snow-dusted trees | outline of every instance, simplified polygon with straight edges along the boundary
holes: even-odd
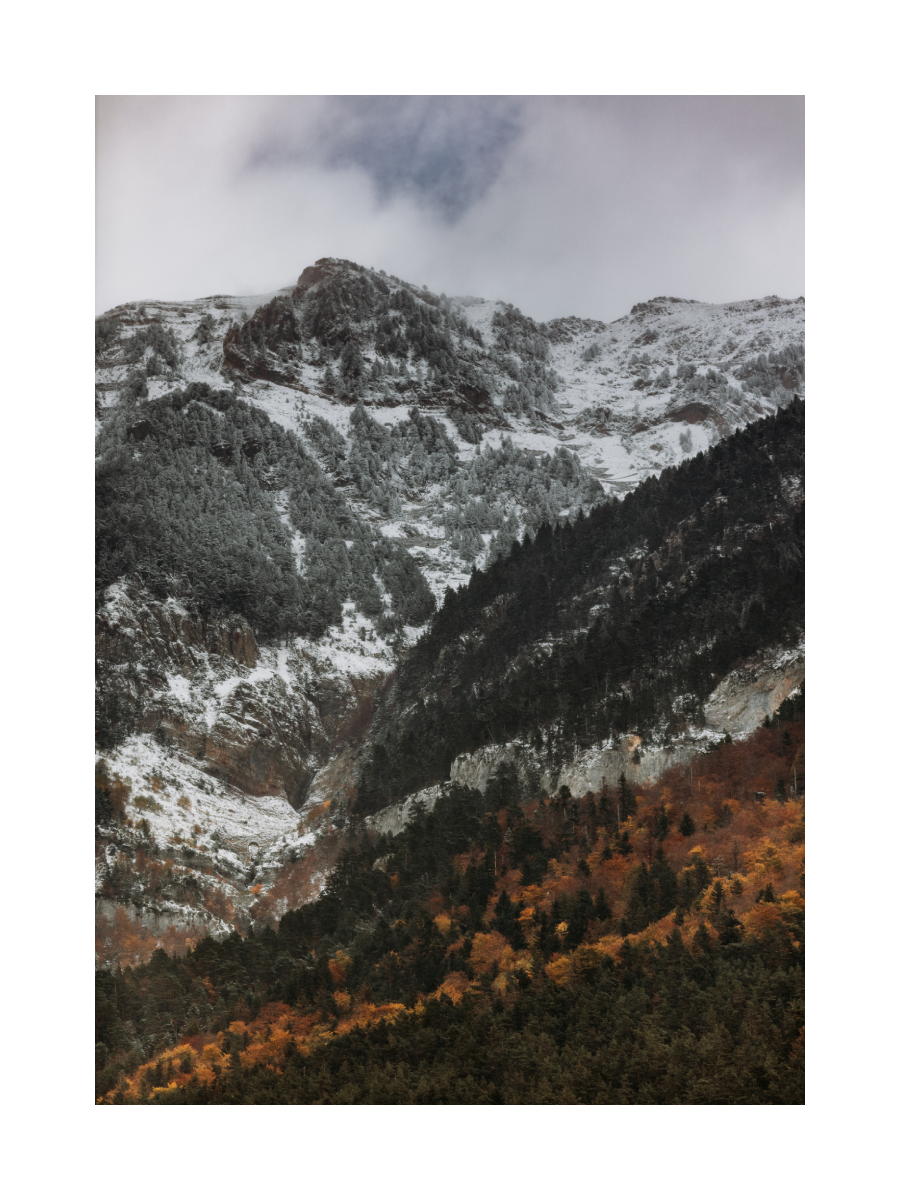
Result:
[[[454,533],[450,539],[450,545],[462,557],[464,561],[470,564],[474,563],[477,557],[484,550],[484,543],[481,537],[471,528],[464,528]]]
[[[450,504],[444,511],[443,521],[448,534],[457,539],[450,543],[464,555],[480,552],[472,537],[462,535],[497,532],[491,544],[489,559],[507,552],[519,532],[519,510],[526,528],[533,534],[542,524],[555,522],[565,510],[573,512],[582,507],[588,512],[603,495],[602,486],[586,472],[579,459],[563,447],[558,447],[553,455],[542,455],[516,447],[510,439],[503,438],[499,448],[487,447],[458,473],[446,494]]]
[[[382,565],[381,571],[385,586],[391,594],[394,610],[399,621],[404,624],[420,625],[431,616],[435,608],[434,597],[417,566],[409,554],[398,547],[392,546]]]
[[[735,376],[742,381],[743,390],[774,398],[781,405],[788,402],[793,391],[799,390],[805,378],[805,348],[798,344],[792,344],[781,350],[759,355],[736,369]]]
[[[507,368],[509,374],[515,373],[522,382],[509,384],[504,393],[504,409],[516,416],[534,417],[536,411],[555,411],[556,404],[548,372],[531,368],[519,369],[513,364],[511,369]]]
[[[353,328],[369,321],[379,306],[380,284],[386,288],[382,280],[372,281],[363,272],[341,271],[322,277],[314,291],[304,300],[301,332],[305,338],[317,340],[321,346],[338,349],[346,342]],[[296,288],[293,297],[296,302],[302,294]]]
[[[120,322],[118,317],[113,315],[95,319],[95,356],[99,358],[109,347],[118,331]]]
[[[195,337],[199,345],[206,345],[213,339],[215,328],[215,321],[209,313],[204,313],[200,320],[193,336]]]
[[[498,559],[503,557],[510,552],[520,533],[520,526],[517,515],[513,513],[501,522],[496,534],[491,540],[488,553],[486,565],[489,565]]]
[[[387,518],[400,516],[400,496],[423,495],[436,484],[445,501],[443,523],[452,547],[469,563],[484,551],[484,535],[513,528],[504,522],[513,515],[517,535],[519,512],[532,533],[544,523],[556,521],[564,511],[592,507],[603,494],[600,485],[587,473],[576,456],[560,446],[552,457],[519,449],[507,438],[499,448],[487,447],[466,464],[459,463],[457,447],[441,422],[413,407],[407,420],[386,425],[378,421],[359,403],[351,413],[349,453],[340,459],[342,450],[320,424],[309,422],[306,428],[324,461],[339,463],[341,472],[350,476],[359,494],[367,498]],[[495,545],[506,547],[509,540],[505,533]]]
[[[365,377],[366,369],[366,364],[358,345],[353,341],[347,341],[343,346],[340,357],[340,368],[343,381],[350,389],[355,389]]]
[[[176,368],[181,360],[181,353],[177,339],[172,330],[155,317],[147,325],[139,327],[134,334],[125,344],[125,360],[132,363],[140,363],[148,348],[163,362],[170,368]]]
[[[347,455],[347,442],[337,429],[328,421],[315,414],[304,422],[303,430],[327,467],[336,472],[344,466]]]
[[[139,573],[149,587],[162,596],[174,585],[204,611],[222,610],[243,613],[263,639],[296,632],[316,637],[341,618],[342,601],[352,599],[368,617],[380,614],[385,606],[378,576],[391,597],[396,620],[420,624],[433,603],[423,576],[406,551],[372,535],[367,525],[356,517],[295,436],[227,392],[214,392],[206,384],[193,384],[162,399],[114,411],[98,436],[97,579],[99,592],[123,574]],[[343,452],[343,438],[324,421],[311,420],[311,440],[338,458]],[[290,526],[280,520],[272,502],[273,491],[285,497]],[[303,539],[299,573],[292,540],[293,531]]]
[[[121,400],[128,404],[134,404],[147,397],[148,391],[145,372],[132,367],[129,371],[125,381],[119,392]]]
[[[475,445],[481,442],[484,431],[484,426],[473,414],[462,409],[453,409],[450,414],[451,419],[463,440],[471,444]]]
[[[503,304],[496,309],[492,318],[492,327],[495,337],[497,348],[503,351],[513,351],[525,360],[547,361],[549,357],[549,341],[546,336],[546,329],[524,315],[513,305]]]
[[[351,447],[348,459],[348,470],[360,494],[372,500],[386,516],[399,515],[398,489],[420,493],[432,484],[446,481],[458,470],[457,447],[447,434],[442,424],[413,406],[407,420],[394,424],[384,425],[372,418],[361,403],[356,405],[351,416]]]

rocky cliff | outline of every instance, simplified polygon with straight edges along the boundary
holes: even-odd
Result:
[[[97,617],[97,687],[100,740],[99,791],[112,794],[113,805],[98,818],[97,858],[98,912],[111,955],[117,951],[116,915],[153,934],[176,929],[189,938],[204,930],[221,932],[257,917],[261,898],[281,882],[293,904],[316,894],[322,880],[317,878],[316,855],[299,871],[317,837],[334,831],[327,815],[330,798],[344,795],[336,779],[335,750],[350,756],[367,729],[376,692],[391,665],[384,646],[331,640],[261,648],[246,622],[236,617],[203,620],[176,598],[157,599],[133,580],[112,587]],[[313,780],[324,770],[326,796],[309,798]]]

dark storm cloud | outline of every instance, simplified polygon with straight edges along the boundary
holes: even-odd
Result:
[[[109,98],[98,101],[98,306],[143,298],[189,298],[218,291],[247,294],[290,283],[309,262],[326,255],[349,258],[444,292],[508,299],[539,319],[572,314],[614,319],[639,300],[661,294],[716,301],[803,292],[803,99],[795,97],[580,97]]]
[[[297,102],[296,130],[287,122],[277,135],[269,137],[250,157],[250,168],[268,164],[319,162],[333,168],[359,167],[371,177],[380,201],[385,202],[400,194],[408,194],[452,221],[483,196],[499,174],[507,151],[522,129],[522,102],[510,97],[333,97],[319,112],[317,122],[310,129],[303,101]]]

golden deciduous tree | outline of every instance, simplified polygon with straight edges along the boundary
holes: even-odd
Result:
[[[336,988],[344,984],[350,966],[352,961],[349,955],[341,949],[333,958],[329,960],[328,969],[333,983]]]
[[[779,849],[769,838],[765,838],[759,843],[753,846],[748,852],[748,858],[751,872],[758,876],[769,874],[777,875],[781,873],[783,865]]]
[[[204,1047],[200,1055],[201,1063],[206,1066],[212,1068],[220,1067],[225,1063],[225,1058],[219,1045],[215,1043],[211,1043]]]
[[[759,937],[776,927],[783,925],[783,919],[781,911],[777,904],[763,902],[755,905],[745,914],[741,918],[745,928],[745,934]]]
[[[448,974],[433,994],[436,998],[446,994],[454,1003],[459,1001],[467,990],[472,986],[467,976],[461,972],[453,972]]]
[[[473,968],[479,974],[489,971],[494,966],[502,968],[507,955],[510,966],[514,958],[514,954],[506,938],[496,931],[486,933],[476,933],[473,939],[470,961]]]

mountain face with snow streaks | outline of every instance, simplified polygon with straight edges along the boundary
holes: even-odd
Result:
[[[296,285],[265,296],[126,304],[96,321],[98,498],[98,895],[102,921],[188,936],[273,919],[319,892],[348,818],[398,801],[432,776],[409,774],[409,786],[373,775],[373,756],[401,694],[389,686],[452,594],[521,547],[590,516],[755,421],[786,411],[804,390],[803,301],[773,297],[718,306],[660,296],[610,324],[572,317],[539,324],[504,302],[447,297],[340,259],[324,259],[303,271]],[[609,582],[590,577],[598,595],[577,600],[550,642],[597,621],[595,606],[613,603]],[[787,530],[802,496],[801,475],[786,465],[778,528]],[[620,591],[633,590],[642,571],[633,564],[651,547],[621,547]],[[496,682],[474,667],[466,684],[485,694]],[[511,651],[523,659],[533,662],[535,638]],[[582,564],[562,557],[554,568],[580,574]],[[678,720],[701,721],[685,700]],[[114,955],[117,934],[110,932],[100,953]],[[397,714],[393,732],[401,738],[408,716]],[[512,723],[496,742],[520,736]],[[796,646],[797,628],[780,633]]]

